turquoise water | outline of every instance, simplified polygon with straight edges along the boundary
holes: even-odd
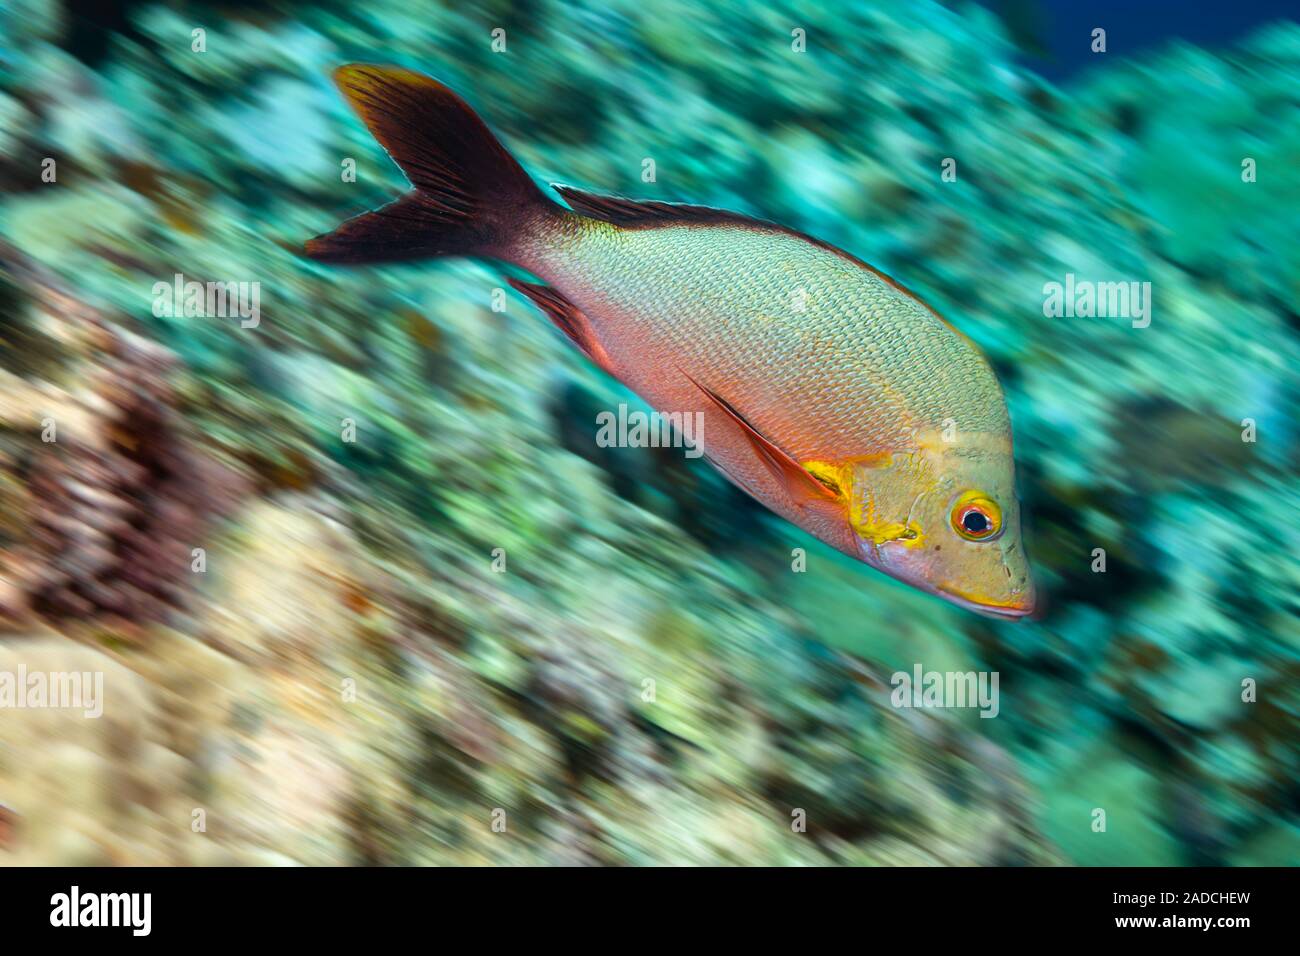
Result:
[[[1014,24],[975,4],[721,4],[493,3],[477,13],[379,3],[176,12],[137,3],[98,50],[75,39],[78,21],[57,4],[17,3],[0,16],[0,235],[114,324],[172,353],[174,390],[149,394],[171,439],[228,472],[154,462],[154,475],[181,476],[195,521],[176,548],[204,547],[210,564],[162,614],[113,600],[138,579],[138,550],[50,595],[27,571],[58,565],[59,547],[25,532],[67,506],[30,479],[55,457],[91,471],[87,450],[42,445],[31,407],[123,375],[62,305],[45,317],[37,284],[6,256],[4,368],[46,396],[3,391],[5,505],[16,518],[2,554],[25,598],[0,646],[22,659],[31,639],[113,659],[163,711],[194,674],[213,699],[174,720],[141,715],[139,737],[191,766],[164,790],[180,806],[212,804],[243,822],[176,858],[163,825],[124,839],[128,859],[171,862],[1044,863],[1168,865],[1294,863],[1300,856],[1296,816],[1297,542],[1297,209],[1300,204],[1300,25],[1280,20],[1208,50],[1176,38],[1093,60],[1057,83],[1038,76]],[[912,287],[986,350],[1009,397],[1031,559],[1047,606],[1032,622],[988,621],[891,582],[772,517],[680,450],[598,447],[594,415],[638,400],[588,365],[489,265],[453,261],[345,270],[304,261],[300,242],[403,190],[403,180],[330,84],[330,70],[348,60],[394,62],[432,73],[468,97],[540,183],[725,207],[787,224],[845,248]],[[895,707],[890,678],[922,671],[998,674],[999,712]],[[179,273],[189,280],[260,283],[258,318],[157,315],[155,286]],[[1051,284],[1135,282],[1149,308],[1142,315],[1045,315]],[[63,820],[32,774],[0,766],[0,801],[35,819]],[[166,495],[148,481],[116,491],[167,541]],[[220,755],[250,754],[288,786],[222,776]],[[84,765],[148,773],[75,730]],[[36,826],[25,860],[80,861]],[[79,818],[124,828],[92,800]],[[1110,49],[1124,46],[1124,17],[1115,14]],[[359,699],[339,701],[333,689],[351,678]],[[141,429],[130,449],[162,440]]]

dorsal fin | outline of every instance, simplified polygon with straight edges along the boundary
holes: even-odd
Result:
[[[612,374],[610,359],[596,338],[588,319],[573,303],[551,286],[540,283],[532,283],[509,277],[510,285],[523,294],[544,311],[554,324],[592,361],[604,370]]]
[[[800,239],[834,254],[874,275],[899,292],[920,304],[969,343],[969,339],[920,296],[891,277],[853,255],[831,244],[806,234],[770,221],[708,206],[666,202],[657,200],[637,200],[618,196],[597,194],[562,184],[551,185],[576,212],[593,218],[631,228],[649,228],[677,223],[691,223],[733,226],[778,232]]]
[[[802,503],[831,501],[838,500],[836,493],[802,466],[796,459],[768,439],[725,399],[687,374],[682,372],[715,406],[740,427],[757,454],[778,481],[784,485],[792,498]]]
[[[597,194],[562,184],[551,185],[574,210],[590,217],[621,225],[658,224],[687,221],[703,223],[725,223],[781,229],[774,224],[713,207],[651,200],[637,200],[618,196]]]

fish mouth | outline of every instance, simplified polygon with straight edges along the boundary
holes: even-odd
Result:
[[[887,574],[913,586],[922,591],[941,598],[964,609],[992,618],[1007,620],[1016,620],[1033,614],[1037,607],[1036,589],[1029,583],[1023,591],[1006,600],[983,597],[935,582],[913,569],[909,569],[885,548],[879,547],[869,542],[862,542],[861,553],[864,561]]]
[[[961,607],[989,617],[1014,620],[1028,616],[1034,612],[1036,604],[1035,597],[1032,591],[1026,593],[1019,598],[1008,601],[981,600],[942,586],[936,586],[935,590],[938,595]]]

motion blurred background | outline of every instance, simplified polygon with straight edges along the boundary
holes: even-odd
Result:
[[[1274,864],[1300,861],[1297,821],[1297,411],[1300,167],[1300,27],[1267,6],[1085,5],[532,0],[471,5],[392,2],[178,4],[5,0],[0,26],[0,672],[103,674],[103,717],[68,708],[0,708],[0,861],[13,864]],[[857,254],[916,290],[984,348],[1009,394],[1031,556],[1048,608],[1035,622],[989,621],[893,583],[774,518],[679,449],[597,448],[595,414],[638,400],[593,369],[521,298],[492,309],[499,273],[464,261],[345,271],[302,260],[300,242],[402,191],[405,182],[329,83],[331,69],[353,59],[425,69],[468,96],[538,181],[732,208],[799,228]],[[999,673],[999,715],[891,707],[890,674],[924,669]],[[1045,317],[1044,286],[1067,278],[1151,282],[1150,327],[1114,317]],[[157,315],[155,287],[179,273],[189,280],[260,283],[260,318]]]

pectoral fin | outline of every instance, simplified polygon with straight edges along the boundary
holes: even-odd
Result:
[[[784,486],[793,499],[805,504],[830,502],[838,500],[839,496],[828,484],[822,482],[785,451],[769,440],[728,402],[716,393],[687,375],[688,379],[702,392],[713,405],[735,423],[776,480]]]

